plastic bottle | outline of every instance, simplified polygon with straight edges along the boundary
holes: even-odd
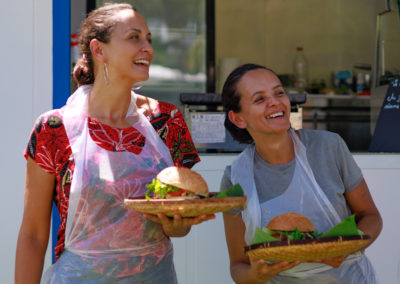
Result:
[[[361,72],[357,74],[356,81],[356,90],[357,94],[363,93],[361,92],[364,91],[365,87],[365,75]]]
[[[304,92],[308,82],[308,67],[307,60],[303,52],[303,47],[301,46],[297,46],[299,47],[296,47],[297,52],[296,53],[293,64],[294,84],[295,88],[300,92]]]

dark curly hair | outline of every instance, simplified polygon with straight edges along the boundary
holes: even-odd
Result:
[[[247,130],[248,129],[242,129],[233,124],[229,119],[229,111],[232,111],[236,113],[240,112],[241,110],[240,100],[242,95],[238,92],[237,87],[238,83],[243,76],[249,71],[258,69],[262,69],[270,71],[276,75],[274,71],[264,66],[256,64],[251,63],[247,63],[239,66],[232,71],[227,78],[224,84],[221,98],[225,113],[225,118],[224,125],[225,127],[236,141],[243,144],[249,144],[253,143],[253,139]]]
[[[83,57],[77,62],[72,74],[75,81],[80,85],[92,84],[94,81],[94,69],[93,58],[90,49],[90,43],[92,39],[96,39],[104,43],[108,43],[112,32],[117,22],[113,16],[120,11],[125,10],[129,10],[138,11],[133,6],[127,3],[105,3],[104,5],[90,12],[84,21],[81,26],[79,40],[79,46]]]

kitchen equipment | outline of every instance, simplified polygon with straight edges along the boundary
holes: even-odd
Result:
[[[221,102],[221,93],[180,93],[180,100],[184,107],[184,115],[196,147],[199,152],[241,152],[248,144],[241,144],[234,140],[228,131],[224,127],[225,114]],[[305,93],[288,93],[291,104],[291,122],[293,128],[298,129],[302,127],[302,109],[301,105],[306,102],[307,96]]]

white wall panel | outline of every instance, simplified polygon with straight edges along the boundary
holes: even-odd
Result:
[[[398,231],[400,211],[399,201],[400,197],[400,188],[398,181],[400,174],[400,155],[354,154],[355,159],[362,170],[376,204],[382,216],[384,223],[383,231],[379,237],[366,251],[377,272],[380,283],[400,283],[400,245],[396,238]],[[186,238],[173,238],[175,253],[175,262],[179,283],[210,284],[233,284],[229,270],[229,258],[225,241],[224,228],[222,214],[217,212],[217,218],[206,222],[194,227]],[[201,162],[194,167],[206,180],[211,191],[218,191],[219,186],[225,166],[231,164],[236,155],[201,155]]]
[[[24,186],[25,162],[23,155],[34,120],[39,113],[46,109],[51,108],[52,102],[51,98],[52,74],[52,36],[51,32],[52,22],[52,0],[22,0],[20,1],[8,1],[0,11],[0,32],[2,36],[0,51],[1,72],[0,79],[0,93],[1,97],[0,110],[1,131],[0,146],[0,174],[2,198],[0,200],[0,223],[2,228],[0,247],[0,283],[13,283],[14,276],[15,249],[19,226],[22,219]]]
[[[380,212],[383,219],[383,230],[378,238],[366,251],[376,270],[381,283],[400,283],[400,245],[396,237],[399,232],[399,224],[400,208],[399,204],[400,196],[400,187],[399,183],[400,175],[400,155],[356,155],[355,158],[362,170],[375,202]]]

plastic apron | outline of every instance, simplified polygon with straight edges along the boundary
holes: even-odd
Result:
[[[247,198],[247,207],[241,214],[246,227],[245,240],[248,245],[252,243],[253,238],[256,227],[265,227],[272,218],[283,213],[292,212],[300,213],[308,217],[313,223],[318,232],[325,232],[341,221],[334,207],[316,181],[307,159],[305,146],[296,135],[293,129],[289,129],[289,134],[294,144],[295,154],[295,168],[292,180],[287,189],[279,196],[260,204],[254,179],[254,160],[255,148],[254,144],[246,148],[232,164],[231,173],[232,184],[240,183]],[[309,283],[310,279],[316,283],[376,283],[374,271],[368,259],[359,252],[353,255],[348,256],[338,269],[334,269],[330,266],[318,263],[303,263],[289,270],[282,272],[267,283],[291,283],[290,278],[295,283]],[[370,282],[365,279],[370,279]]]
[[[144,195],[145,187],[159,171],[173,163],[168,149],[145,116],[136,110],[136,97],[133,92],[126,120],[145,137],[144,146],[139,155],[128,152],[116,152],[108,151],[96,145],[89,134],[87,112],[87,103],[92,86],[81,86],[69,99],[64,109],[63,120],[74,158],[75,166],[70,193],[65,239],[65,248],[59,259],[45,274],[42,283],[177,283],[175,270],[173,265],[172,244],[164,234],[160,225],[145,218],[141,214],[126,208],[124,204],[124,198]],[[116,151],[120,144],[116,143],[115,147]],[[91,135],[97,135],[95,129]],[[124,137],[120,137],[122,142]]]

